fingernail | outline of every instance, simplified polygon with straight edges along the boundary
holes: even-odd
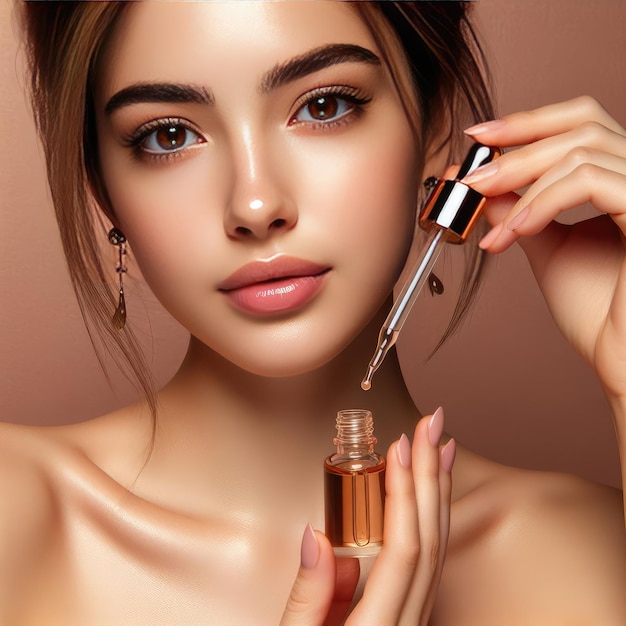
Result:
[[[450,441],[442,448],[441,453],[441,466],[443,470],[449,473],[453,466],[456,454],[456,443],[454,439],[450,439]]]
[[[513,231],[521,225],[525,221],[528,216],[529,212],[529,207],[525,207],[522,211],[519,212],[516,216],[511,219],[507,225],[507,230]]]
[[[478,245],[482,249],[486,249],[497,239],[503,228],[503,224],[501,223],[494,227],[480,240]]]
[[[398,459],[401,466],[405,469],[409,469],[411,466],[411,446],[407,436],[403,433],[398,442],[397,449]]]
[[[441,437],[443,433],[444,421],[444,413],[442,407],[439,407],[435,412],[431,418],[429,425],[429,439],[432,446],[438,447]]]
[[[301,565],[306,569],[313,569],[317,564],[319,557],[319,545],[311,524],[309,523],[306,527],[303,535],[301,547]]]
[[[466,184],[471,185],[471,184],[487,178],[494,175],[498,172],[499,166],[498,161],[493,161],[493,162],[483,165],[479,167],[471,173],[464,177],[461,181]]]
[[[490,131],[498,130],[499,129],[506,124],[506,120],[493,120],[486,122],[477,124],[472,126],[465,129],[464,132],[465,133],[472,136],[481,134]]]

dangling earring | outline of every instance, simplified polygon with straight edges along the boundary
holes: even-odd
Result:
[[[126,311],[123,282],[123,274],[127,272],[127,268],[124,261],[126,253],[126,237],[120,230],[114,227],[108,232],[108,239],[111,244],[118,247],[118,260],[115,268],[119,278],[119,296],[118,305],[111,320],[115,329],[120,330],[124,328],[126,321]]]

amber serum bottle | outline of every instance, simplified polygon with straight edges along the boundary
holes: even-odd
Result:
[[[338,450],[324,461],[325,513],[325,533],[332,543],[336,556],[369,556],[377,554],[382,547],[385,488],[385,459],[373,449],[377,441],[373,434],[374,427],[372,413],[368,410],[356,409],[338,411],[336,422],[337,436],[332,440]]]

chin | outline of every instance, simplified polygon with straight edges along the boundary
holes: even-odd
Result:
[[[311,373],[326,366],[336,358],[351,344],[353,337],[337,337],[335,342],[327,333],[322,341],[309,336],[308,338],[288,336],[270,338],[266,335],[262,340],[257,342],[249,341],[242,342],[235,346],[230,345],[226,351],[219,350],[220,355],[237,367],[252,374],[269,378],[285,378],[298,376]]]
[[[322,355],[313,355],[302,348],[287,354],[276,352],[268,358],[259,358],[259,354],[246,358],[236,358],[230,359],[234,365],[254,375],[269,378],[288,378],[308,374],[322,368],[330,363],[341,351],[330,352]]]
[[[328,313],[329,307],[310,308],[301,315],[288,318],[240,322],[222,325],[218,333],[213,325],[210,333],[191,333],[194,337],[214,354],[238,369],[260,377],[273,378],[287,378],[310,374],[328,367],[351,348],[380,308],[379,302],[368,302],[365,307],[356,303],[346,311],[346,315],[339,317],[335,314],[335,307]],[[374,349],[375,336],[370,349]],[[220,368],[219,364],[214,361],[214,366]],[[368,363],[363,363],[364,370]]]

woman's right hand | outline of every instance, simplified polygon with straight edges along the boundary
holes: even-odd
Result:
[[[359,626],[379,626],[405,624],[425,626],[431,614],[439,584],[446,552],[449,530],[451,491],[451,471],[455,454],[454,439],[440,448],[439,443],[443,430],[443,411],[439,408],[434,415],[422,418],[416,427],[412,448],[405,434],[391,445],[387,457],[384,545],[373,566],[362,596],[344,623]],[[354,559],[336,561],[330,543],[324,535],[308,526],[303,536],[300,568],[288,600],[280,626],[328,626],[341,623],[352,598],[359,576],[358,562]]]

